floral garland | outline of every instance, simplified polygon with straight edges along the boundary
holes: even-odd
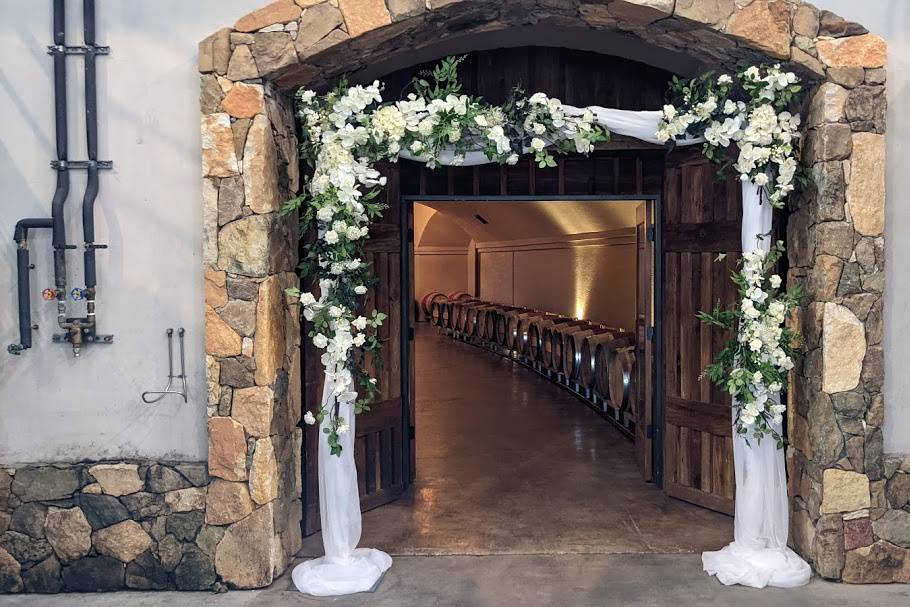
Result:
[[[367,316],[360,314],[364,296],[375,281],[368,264],[361,257],[370,222],[381,216],[385,206],[375,200],[385,180],[374,167],[378,161],[395,161],[405,149],[433,168],[443,153],[452,153],[457,165],[467,152],[481,149],[488,159],[503,164],[516,164],[520,154],[532,152],[539,167],[556,166],[552,152],[591,153],[596,142],[607,140],[608,134],[594,123],[593,112],[585,111],[582,116],[567,116],[560,101],[538,92],[528,97],[518,88],[503,106],[492,106],[480,98],[461,94],[456,69],[464,57],[447,59],[412,83],[414,91],[404,100],[383,104],[381,84],[348,87],[344,83],[323,97],[307,89],[297,92],[298,111],[303,127],[301,153],[313,169],[302,195],[283,205],[284,214],[301,210],[301,235],[315,225],[317,239],[306,247],[306,254],[299,268],[301,277],[316,275],[320,294],[289,289],[287,293],[299,299],[304,317],[314,325],[309,336],[317,348],[324,350],[321,358],[332,397],[304,416],[305,423],[322,425],[333,455],[341,455],[340,437],[349,431],[349,423],[340,413],[340,406],[353,403],[355,414],[368,409],[381,388],[365,368],[368,359],[379,365],[380,344],[376,332],[386,316],[374,310]],[[358,385],[365,394],[358,400]]]
[[[802,89],[799,79],[793,72],[783,72],[779,65],[751,67],[733,76],[726,74],[715,77],[711,73],[689,81],[673,78],[672,89],[680,98],[680,105],[666,104],[656,137],[662,142],[672,142],[685,136],[705,138],[703,149],[706,158],[731,165],[744,181],[749,181],[767,192],[771,205],[782,209],[786,197],[793,190],[798,164],[798,147],[800,116],[789,111],[795,97]],[[737,156],[735,162],[726,158],[732,142],[736,144]]]
[[[704,137],[704,156],[737,170],[743,182],[751,182],[774,207],[782,208],[797,179],[800,116],[788,111],[801,89],[798,77],[774,65],[749,68],[732,76],[725,74],[715,78],[710,74],[689,81],[673,80],[672,89],[680,97],[680,106],[666,104],[657,135],[662,142],[671,142],[683,137]],[[741,297],[740,306],[697,315],[703,322],[737,332],[703,374],[733,396],[736,433],[760,440],[769,435],[781,449],[785,442],[780,430],[785,406],[780,399],[780,392],[786,384],[800,336],[784,324],[790,313],[800,303],[800,290],[781,291],[782,278],[773,272],[784,252],[784,243],[778,240],[767,253],[761,249],[744,252],[737,271],[732,276]],[[734,142],[736,159],[732,159]]]

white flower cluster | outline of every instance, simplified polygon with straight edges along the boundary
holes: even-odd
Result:
[[[783,327],[788,310],[786,305],[772,296],[782,284],[782,278],[775,274],[765,278],[767,254],[761,250],[744,253],[741,274],[746,286],[745,295],[740,303],[741,317],[738,339],[753,355],[759,365],[770,365],[777,376],[784,376],[793,366],[793,360],[782,347]],[[780,392],[783,387],[780,381],[766,378],[760,370],[737,368],[731,372],[731,380],[746,386],[753,397],[740,404],[738,420],[739,427],[752,427],[759,418],[769,425],[773,424],[779,429],[786,406],[780,402]]]
[[[735,142],[739,153],[734,166],[743,180],[766,189],[771,203],[779,208],[793,188],[797,164],[795,142],[799,137],[800,117],[785,111],[777,111],[780,96],[788,93],[798,86],[799,79],[793,72],[783,72],[778,64],[764,69],[753,66],[738,75],[740,88],[750,96],[750,102],[719,98],[734,92],[734,77],[723,74],[709,87],[704,95],[697,95],[689,88],[683,98],[683,107],[679,108],[673,105],[664,106],[662,119],[656,136],[662,143],[688,136],[704,136],[707,149],[725,149]],[[695,103],[692,97],[705,99]]]

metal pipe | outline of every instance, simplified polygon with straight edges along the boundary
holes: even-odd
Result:
[[[97,94],[95,39],[95,0],[83,0],[84,22],[84,40],[87,51],[84,58],[86,135],[88,159],[90,164],[87,170],[87,183],[82,204],[82,215],[84,242],[84,277],[89,300],[93,300],[95,287],[97,283],[94,239],[94,206],[99,190],[98,168],[96,164],[98,157]]]
[[[66,284],[66,273],[65,252],[67,246],[64,207],[69,191],[69,174],[66,167],[68,152],[66,75],[66,49],[65,0],[53,0],[54,44],[52,51],[54,68],[56,150],[58,165],[57,184],[52,203],[54,263],[54,274],[58,301],[65,302]]]
[[[24,350],[32,347],[32,334],[33,326],[31,321],[30,302],[30,272],[32,268],[28,246],[28,229],[47,228],[52,228],[53,224],[52,220],[48,218],[30,218],[21,220],[16,224],[14,232],[14,239],[17,244],[17,287],[20,339],[18,344],[10,344],[7,349],[12,354],[19,354]]]

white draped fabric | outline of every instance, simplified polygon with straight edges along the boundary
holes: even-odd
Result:
[[[328,443],[320,430],[318,454],[318,469],[321,529],[325,556],[307,561],[295,567],[292,573],[293,582],[299,591],[316,596],[335,596],[367,591],[373,588],[393,562],[389,555],[376,549],[357,548],[361,534],[361,517],[356,468],[354,458],[355,417],[352,404],[341,404],[339,413],[350,425],[349,431],[338,438],[342,448],[341,456],[331,455]],[[334,403],[332,382],[326,378],[323,393],[323,404],[330,411]],[[327,415],[322,426],[330,422]]]
[[[733,440],[736,491],[734,529],[734,541],[720,551],[702,553],[703,569],[726,585],[738,584],[759,588],[773,586],[789,588],[807,584],[811,576],[811,567],[787,546],[789,513],[784,451],[777,448],[776,442],[768,438],[759,443],[753,439],[747,445],[745,437],[734,432]],[[769,236],[772,225],[772,209],[769,203],[762,204],[759,187],[743,182],[743,213],[741,234],[743,251],[769,250],[771,243]],[[778,432],[782,431],[780,426],[773,428]]]
[[[717,552],[703,553],[704,570],[726,584],[741,584],[756,587],[772,586],[791,587],[807,583],[811,574],[809,565],[787,547],[788,527],[788,502],[783,453],[771,439],[749,446],[741,436],[734,434],[734,461],[736,481],[736,512],[734,524],[734,542]],[[350,430],[340,438],[343,450],[340,457],[330,455],[328,443],[320,435],[318,459],[321,522],[325,556],[299,564],[291,574],[296,587],[302,592],[319,596],[343,595],[371,589],[393,562],[388,555],[375,549],[357,548],[361,533],[361,519],[354,453],[354,415],[349,404],[338,413],[350,423]],[[631,111],[591,107],[597,123],[610,132],[657,144],[656,133],[662,114],[658,111]],[[742,250],[768,249],[770,242],[756,237],[771,230],[771,204],[762,204],[757,187],[743,182]],[[454,151],[442,152],[437,164],[471,166],[491,163],[481,150],[466,152],[458,163]],[[323,394],[324,401],[332,398],[332,386],[327,379]],[[563,106],[568,115],[580,115],[585,109]],[[702,143],[702,139],[691,138],[676,143],[681,146]],[[400,157],[420,161],[426,160],[402,150]]]

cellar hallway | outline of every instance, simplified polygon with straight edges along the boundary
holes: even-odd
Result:
[[[653,485],[642,481],[633,458],[633,446],[612,425],[567,392],[525,368],[495,354],[438,334],[436,328],[420,323],[416,332],[416,440],[417,480],[399,500],[364,514],[361,546],[377,547],[393,555],[514,555],[688,553],[717,549],[732,540],[732,518],[670,498]],[[304,539],[303,556],[323,555],[319,533]]]

